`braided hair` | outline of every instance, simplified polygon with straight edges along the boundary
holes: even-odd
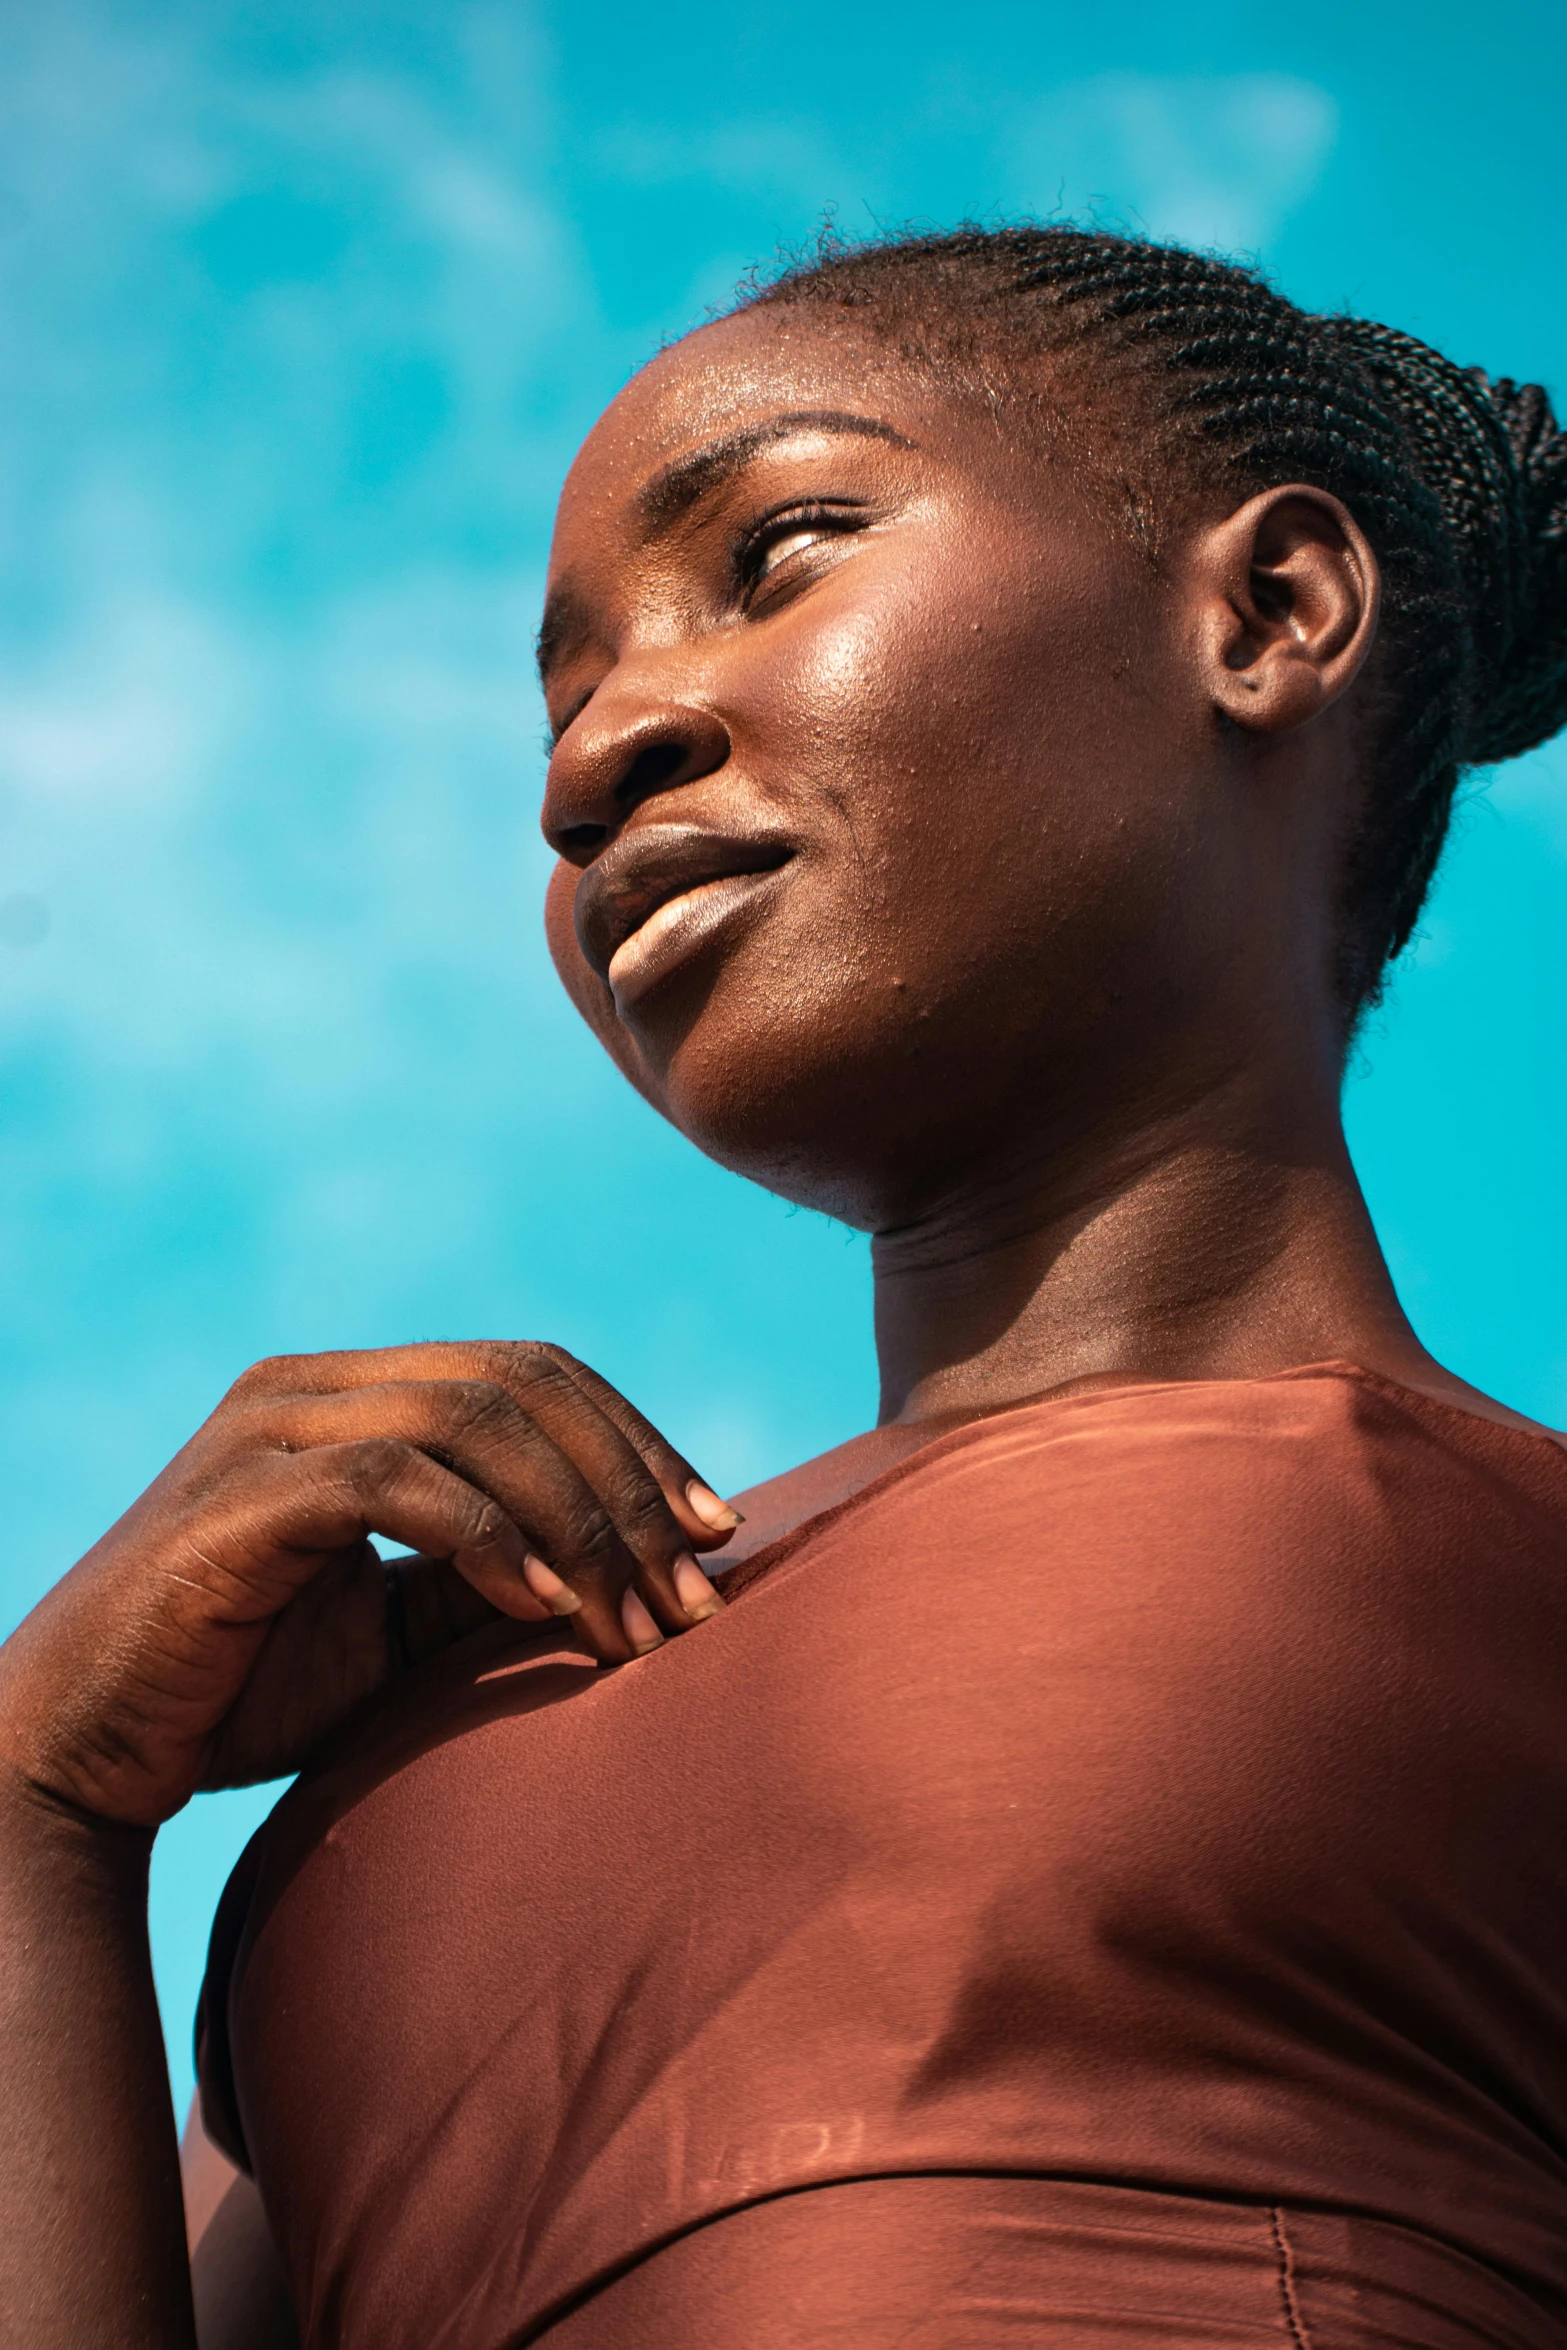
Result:
[[[1567,725],[1567,445],[1542,390],[1460,368],[1406,334],[1367,320],[1303,313],[1250,269],[1167,245],[1058,225],[899,236],[851,247],[826,239],[813,256],[743,294],[741,307],[805,304],[856,312],[905,359],[994,397],[998,369],[1012,398],[1042,400],[1045,357],[1058,411],[1063,397],[1095,478],[1154,560],[1181,498],[1304,482],[1334,493],[1356,516],[1383,568],[1383,616],[1372,776],[1345,860],[1337,987],[1350,1025],[1379,995],[1386,965],[1409,941],[1438,861],[1462,767],[1514,757]]]

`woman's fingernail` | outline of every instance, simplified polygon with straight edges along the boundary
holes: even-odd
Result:
[[[625,1592],[621,1605],[621,1616],[626,1635],[637,1655],[644,1655],[663,1643],[664,1637],[643,1601],[633,1588]]]
[[[713,1490],[700,1480],[694,1479],[686,1486],[686,1497],[693,1511],[714,1531],[731,1531],[744,1522],[744,1516],[721,1499]]]
[[[533,1594],[558,1615],[573,1615],[581,1609],[583,1602],[558,1575],[533,1553],[524,1556],[523,1576]]]
[[[674,1563],[673,1578],[677,1594],[687,1615],[693,1622],[700,1621],[722,1610],[726,1603],[691,1554],[683,1554]]]

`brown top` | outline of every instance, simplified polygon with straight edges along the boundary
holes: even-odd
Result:
[[[1280,2259],[1279,2339],[1302,2334],[1288,2229],[1354,2225],[1348,2307],[1398,2245],[1425,2247],[1418,2297],[1456,2309],[1471,2280],[1514,2314],[1409,2339],[1558,2342],[1567,2314],[1567,1458],[1557,1446],[1333,1364],[1265,1380],[1102,1390],[1019,1408],[944,1437],[735,1571],[728,1613],[633,1665],[599,1673],[548,1637],[503,1657],[471,1644],[405,1680],[375,1717],[286,1796],[236,1874],[216,1931],[200,2058],[209,2129],[252,2160],[309,2342],[355,2350],[497,2350],[559,2325],[561,2342],[720,2350],[829,2335],[725,2318],[725,2263],[770,2310],[809,2272],[831,2306],[877,2302],[875,2250],[898,2236],[883,2206],[951,2210],[1017,2249],[1010,2194],[1127,2198],[1133,2225],[1090,2233],[1111,2281],[1168,2209],[1191,2212],[1192,2294],[1229,2291],[1203,2245],[1220,2204]],[[1014,2340],[984,2323],[932,2334],[857,2317],[856,2343]],[[592,2313],[678,2272],[684,2302],[644,2300],[623,2334]],[[920,2221],[921,2259],[940,2269],[948,2236]],[[1240,2304],[1211,2339],[1256,2342]]]

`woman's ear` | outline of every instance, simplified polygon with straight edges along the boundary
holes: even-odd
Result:
[[[1200,653],[1212,702],[1227,719],[1253,733],[1283,732],[1299,726],[1338,700],[1358,676],[1375,639],[1380,583],[1375,555],[1347,508],[1329,493],[1302,484],[1262,491],[1222,521],[1202,529],[1191,545],[1187,581],[1197,600]]]

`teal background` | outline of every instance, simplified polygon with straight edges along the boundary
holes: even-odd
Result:
[[[2,1620],[8,1625],[136,1493],[249,1360],[264,1353],[472,1333],[556,1336],[626,1387],[721,1484],[736,1487],[864,1425],[873,1407],[864,1244],[741,1186],[661,1129],[576,1029],[541,955],[540,730],[529,659],[552,501],[575,441],[636,362],[833,206],[843,228],[1059,208],[1261,256],[1295,298],[1383,315],[1471,363],[1567,388],[1562,294],[1564,21],[1556,0],[1272,10],[763,5],[231,4],[7,3],[0,7],[0,947]],[[1559,749],[1520,763],[1472,792],[1421,936],[1364,1045],[1349,1091],[1354,1144],[1405,1299],[1424,1337],[1455,1369],[1537,1416],[1567,1422],[1563,1046],[1567,967],[1567,764]],[[227,1863],[265,1795],[201,1800],[160,1841],[153,1926],[178,2092],[207,1919]]]

